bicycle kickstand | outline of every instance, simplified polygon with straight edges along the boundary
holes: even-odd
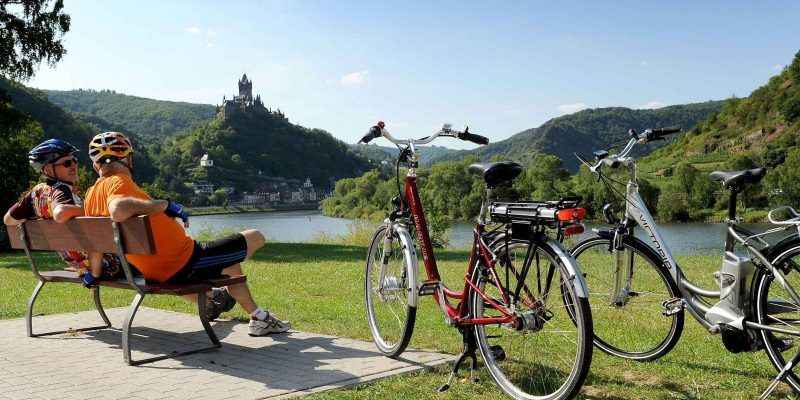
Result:
[[[469,327],[460,327],[460,329],[464,343],[462,351],[454,362],[452,371],[447,382],[438,388],[437,387],[437,392],[443,392],[449,389],[455,378],[463,362],[469,357],[470,359],[470,380],[473,382],[477,382],[475,375],[475,370],[477,362],[476,349],[477,351],[477,345],[473,329]]]
[[[777,376],[773,381],[762,394],[759,398],[759,400],[766,400],[771,393],[775,390],[780,383],[791,371],[800,359],[800,348],[796,353],[786,364],[781,370]]]

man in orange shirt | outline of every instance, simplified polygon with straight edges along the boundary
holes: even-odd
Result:
[[[110,216],[112,220],[120,222],[137,215],[149,215],[156,246],[156,253],[152,255],[142,255],[126,254],[126,259],[141,272],[146,279],[158,282],[181,282],[206,279],[223,275],[242,275],[241,262],[264,245],[265,238],[258,230],[248,230],[214,242],[199,243],[186,233],[184,228],[188,226],[188,215],[179,204],[166,200],[154,200],[133,182],[131,174],[132,162],[132,147],[128,138],[118,132],[105,132],[95,136],[89,144],[89,153],[94,169],[100,176],[95,184],[87,191],[84,201],[84,208],[86,216]],[[227,286],[227,291],[250,315],[250,335],[257,336],[285,332],[291,328],[289,322],[280,320],[256,304],[246,283]],[[92,256],[93,275],[97,277],[94,260],[97,255]],[[183,226],[174,219],[179,217],[183,222]]]

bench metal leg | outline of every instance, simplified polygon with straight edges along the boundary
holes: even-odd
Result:
[[[101,317],[105,323],[107,327],[111,327],[111,323],[105,312],[101,302],[100,293],[100,286],[95,286],[93,289],[93,294],[95,305]]]
[[[37,337],[54,335],[72,332],[80,332],[104,329],[111,327],[111,323],[104,311],[100,302],[99,291],[99,287],[94,287],[94,298],[95,304],[99,311],[105,325],[82,328],[54,331],[34,334],[32,327],[32,318],[34,314],[34,305],[38,296],[46,282],[40,280],[29,299],[27,309],[26,319],[27,337]]]
[[[138,360],[133,360],[131,356],[131,348],[130,346],[132,333],[131,330],[132,322],[139,307],[145,295],[142,293],[137,293],[129,309],[123,326],[122,341],[124,361],[129,365],[137,365],[180,356],[192,354],[199,352],[220,348],[221,344],[213,330],[208,319],[206,311],[206,297],[204,291],[198,294],[198,310],[202,324],[206,332],[213,344],[213,346],[196,349],[180,352],[174,351],[169,354]]]

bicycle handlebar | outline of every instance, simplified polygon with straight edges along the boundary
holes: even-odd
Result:
[[[623,150],[616,155],[603,158],[599,160],[593,165],[585,159],[576,153],[573,154],[584,164],[588,166],[592,172],[597,173],[599,168],[603,166],[612,168],[616,168],[627,161],[629,153],[637,143],[645,143],[654,140],[661,140],[666,135],[679,132],[683,128],[679,125],[661,128],[651,129],[647,129],[640,134],[633,129],[628,130],[631,138]]]
[[[488,138],[480,135],[472,134],[468,132],[468,127],[465,127],[465,130],[462,132],[458,132],[457,136],[459,139],[469,141],[476,144],[482,145],[486,145],[490,142]]]
[[[451,129],[449,124],[445,124],[442,129],[430,136],[420,139],[412,139],[400,140],[396,139],[386,130],[384,122],[378,122],[378,124],[372,127],[362,138],[359,142],[368,143],[374,139],[382,136],[391,142],[397,145],[422,145],[430,143],[439,136],[445,136],[458,138],[462,140],[469,141],[476,144],[485,145],[489,143],[489,139],[483,136],[469,133],[469,129],[466,125],[463,131],[459,131]]]

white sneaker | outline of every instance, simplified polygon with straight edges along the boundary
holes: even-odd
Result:
[[[289,321],[282,321],[276,318],[273,314],[268,314],[265,320],[260,320],[252,318],[249,323],[249,336],[264,336],[271,333],[282,333],[291,329],[291,325]]]

